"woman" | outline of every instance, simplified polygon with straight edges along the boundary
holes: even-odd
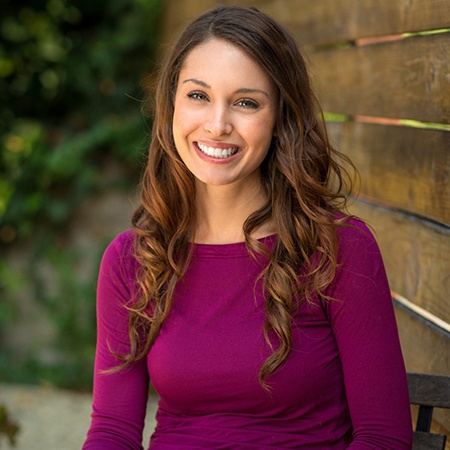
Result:
[[[338,163],[339,153],[328,143],[303,60],[292,38],[274,21],[251,7],[216,7],[190,23],[175,44],[161,72],[156,94],[156,111],[147,167],[142,181],[141,202],[133,218],[133,230],[119,235],[107,249],[101,266],[98,291],[98,331],[92,423],[83,449],[140,449],[149,378],[160,396],[156,427],[149,449],[406,449],[411,447],[411,426],[406,380],[389,289],[381,257],[373,236],[361,222],[341,212],[346,200],[341,193],[346,173]]]

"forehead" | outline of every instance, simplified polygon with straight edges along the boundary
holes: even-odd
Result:
[[[187,77],[197,77],[205,76],[214,79],[227,79],[231,82],[235,82],[244,81],[263,84],[267,86],[273,84],[272,80],[263,67],[254,59],[238,46],[226,40],[222,39],[213,38],[193,48],[187,55],[181,68],[179,81],[183,82],[182,78]]]

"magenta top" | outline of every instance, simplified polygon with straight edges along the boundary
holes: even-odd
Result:
[[[83,450],[141,449],[149,379],[160,396],[156,429],[147,448],[154,450],[187,449],[321,449],[325,450],[360,449],[411,449],[412,429],[406,379],[389,288],[378,246],[368,228],[359,221],[351,220],[353,227],[340,229],[339,269],[326,294],[336,299],[321,306],[316,298],[312,304],[303,303],[294,318],[292,351],[284,365],[267,380],[272,392],[265,391],[259,384],[258,375],[262,363],[271,353],[262,332],[265,315],[261,284],[257,279],[264,259],[254,260],[248,253],[244,243],[220,245],[197,245],[184,281],[177,286],[172,310],[147,358],[126,370],[110,375],[99,373],[117,364],[109,349],[120,352],[127,351],[127,313],[124,305],[135,298],[137,264],[133,256],[133,232],[120,234],[106,250],[100,270],[98,290],[98,337],[95,370],[92,422]],[[273,246],[276,236],[263,239],[269,246]]]

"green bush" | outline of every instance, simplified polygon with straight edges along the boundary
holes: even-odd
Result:
[[[145,91],[145,80],[152,72],[162,3],[158,0],[107,0],[89,1],[39,0],[24,2],[11,0],[2,6],[0,21],[0,89],[3,97],[0,106],[0,251],[3,257],[0,266],[0,336],[22,313],[19,306],[21,291],[32,292],[39,304],[51,318],[57,333],[56,350],[64,356],[64,363],[49,365],[36,358],[31,343],[28,358],[18,360],[13,349],[0,347],[0,379],[29,382],[48,381],[61,386],[88,387],[90,383],[95,334],[94,305],[96,273],[84,280],[77,278],[76,266],[83,256],[67,242],[71,221],[83,200],[105,190],[115,189],[129,192],[136,183],[144,156],[149,125],[143,118],[141,106]],[[19,246],[26,246],[29,257],[24,269],[14,269],[8,261]],[[105,182],[102,171],[111,161],[121,168],[121,173],[112,181]],[[38,269],[44,265],[53,272],[53,283],[50,287],[40,279]],[[92,251],[93,257],[98,262],[108,236]]]

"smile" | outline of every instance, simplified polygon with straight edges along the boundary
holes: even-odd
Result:
[[[232,156],[238,152],[238,147],[222,148],[218,148],[206,146],[201,144],[197,142],[197,146],[201,151],[201,152],[210,157],[221,159],[224,159]]]

